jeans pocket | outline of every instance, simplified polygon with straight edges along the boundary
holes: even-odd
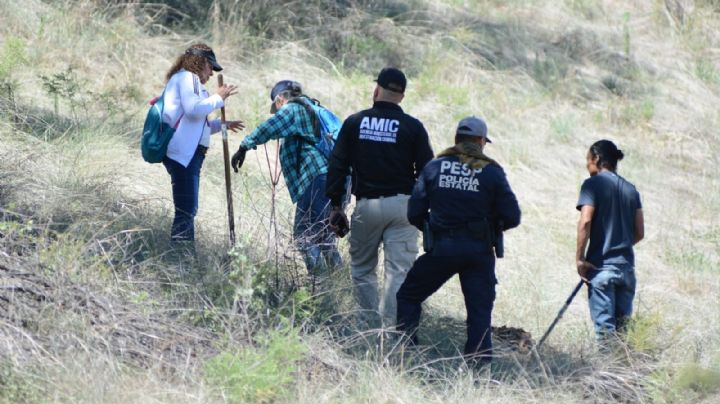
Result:
[[[609,286],[617,277],[613,271],[609,270],[599,270],[594,272],[594,274],[591,274],[589,278],[591,286],[597,288],[605,288]]]

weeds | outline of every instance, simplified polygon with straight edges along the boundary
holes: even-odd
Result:
[[[707,59],[703,58],[699,58],[695,65],[695,73],[699,79],[707,83],[712,85],[716,85],[720,84],[720,73],[714,63]]]
[[[589,20],[593,20],[599,17],[603,14],[602,6],[595,2],[591,0],[565,0],[573,10],[578,13],[583,17]]]
[[[0,1],[0,34],[4,40],[0,69],[11,84],[13,101],[0,103],[0,114],[15,117],[0,123],[0,354],[0,401],[175,402],[231,401],[516,402],[714,401],[718,393],[717,371],[706,357],[716,350],[718,323],[714,317],[718,238],[712,209],[717,180],[712,175],[716,94],[713,55],[717,19],[709,14],[710,2],[695,2],[701,12],[689,15],[677,38],[646,16],[658,5],[566,1],[561,5],[545,1],[330,1],[202,2],[131,3],[80,1],[56,3],[31,0],[22,7]],[[228,253],[224,236],[222,165],[214,142],[203,169],[196,255],[188,256],[171,248],[167,235],[171,220],[169,184],[162,167],[146,165],[137,158],[137,128],[151,90],[159,88],[163,72],[179,49],[199,39],[212,43],[229,75],[236,75],[243,97],[237,110],[252,128],[266,115],[267,85],[290,74],[306,77],[346,115],[368,105],[373,73],[388,63],[403,67],[410,81],[403,107],[426,123],[433,143],[446,145],[458,118],[471,113],[490,117],[494,155],[502,162],[524,210],[523,227],[507,237],[508,259],[498,262],[499,289],[494,321],[526,327],[535,335],[557,308],[541,301],[563,293],[557,274],[567,272],[574,232],[572,198],[562,194],[584,174],[582,160],[570,167],[567,156],[583,156],[586,145],[600,137],[616,137],[632,151],[625,166],[641,171],[649,239],[638,246],[639,295],[657,309],[634,319],[617,358],[596,353],[585,305],[579,298],[542,352],[523,356],[496,340],[497,358],[487,373],[470,372],[459,355],[465,336],[462,301],[458,294],[428,302],[421,336],[428,350],[408,354],[381,330],[366,330],[357,324],[347,266],[316,286],[308,280],[291,243],[291,203],[280,196],[275,217],[268,214],[269,182],[249,161],[236,186],[242,243]],[[712,231],[677,231],[679,211],[693,219],[687,224]],[[706,198],[688,197],[686,182],[692,177],[692,186],[705,190]],[[679,156],[703,169],[691,172],[675,160]]]
[[[623,14],[623,46],[625,57],[629,60],[631,57],[631,35],[629,26],[631,15],[628,11]]]
[[[258,336],[254,346],[244,347],[233,353],[222,353],[209,361],[206,366],[205,377],[209,385],[218,387],[223,397],[233,402],[274,402],[280,399],[288,398],[288,389],[291,385],[298,370],[298,363],[302,358],[304,349],[300,342],[299,336],[294,329],[270,331],[266,336]]]
[[[25,47],[25,43],[19,38],[10,36],[5,39],[0,56],[0,89],[2,96],[8,100],[13,108],[15,105],[15,96],[19,83],[13,76],[13,75],[18,68],[28,63]]]
[[[577,125],[575,117],[571,116],[560,116],[555,118],[550,121],[551,130],[551,139],[559,143],[564,144],[569,142],[573,139],[576,130],[575,126]]]
[[[78,102],[77,97],[80,92],[80,85],[77,77],[72,67],[68,67],[65,72],[57,73],[48,76],[44,75],[40,76],[43,88],[53,99],[54,104],[54,113],[59,116],[60,112],[59,106],[61,97],[69,102],[71,112],[77,121],[76,109]]]
[[[701,250],[699,250],[692,248],[682,248],[684,249],[672,251],[672,250],[666,252],[666,259],[681,273],[692,276],[692,274],[713,273],[717,273],[718,269],[717,264],[711,256]]]
[[[641,316],[637,315],[631,319],[627,326],[625,339],[630,349],[635,352],[649,354],[656,353],[662,350],[659,340],[659,335],[667,335],[663,327],[663,320],[661,315],[657,312],[651,312]],[[671,343],[666,341],[663,345]]]
[[[47,396],[47,392],[30,382],[33,376],[23,374],[16,366],[8,362],[4,362],[0,364],[0,403],[38,402]]]
[[[715,392],[720,391],[720,370],[716,369],[702,367],[696,364],[690,364],[681,368],[677,375],[676,382],[676,386],[681,389],[689,389],[701,394],[704,396]]]

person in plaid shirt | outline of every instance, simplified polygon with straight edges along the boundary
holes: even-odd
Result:
[[[280,162],[285,180],[292,202],[296,204],[294,227],[294,238],[310,274],[317,275],[319,270],[338,267],[343,263],[336,247],[336,235],[329,229],[328,220],[330,209],[330,202],[325,193],[328,162],[315,145],[319,140],[313,125],[315,117],[311,116],[302,104],[290,101],[300,98],[307,98],[303,93],[301,83],[289,80],[279,81],[272,89],[270,96],[272,103],[269,111],[274,115],[261,124],[241,142],[238,150],[233,156],[231,164],[236,174],[243,163],[247,151],[274,139],[281,139]]]

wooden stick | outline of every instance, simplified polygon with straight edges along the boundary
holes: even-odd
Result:
[[[221,109],[221,124],[223,147],[223,153],[225,174],[225,178],[227,202],[230,244],[232,248],[235,244],[235,228],[231,185],[230,166],[230,161],[228,143],[228,137],[225,110],[224,105]],[[223,75],[218,73],[218,86],[223,87]]]

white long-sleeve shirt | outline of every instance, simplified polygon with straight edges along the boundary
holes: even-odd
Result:
[[[166,86],[164,96],[163,121],[171,125],[178,123],[177,129],[169,143],[167,151],[167,157],[187,167],[195,152],[198,145],[209,146],[210,135],[219,132],[222,124],[219,119],[208,121],[207,116],[213,111],[225,105],[223,99],[217,94],[210,96],[198,76],[188,71],[182,69],[171,77]]]

